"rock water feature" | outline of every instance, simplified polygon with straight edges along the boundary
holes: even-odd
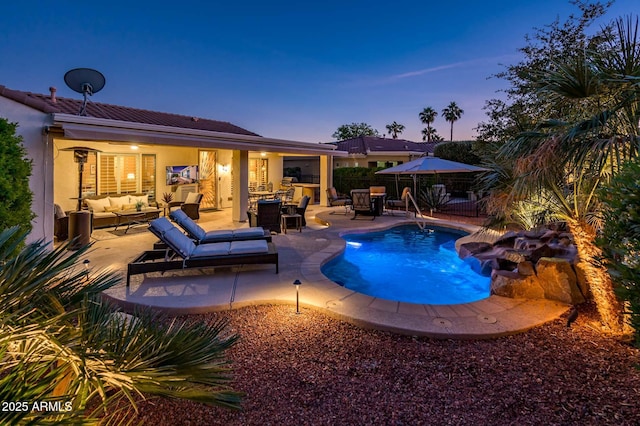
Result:
[[[465,242],[459,245],[459,256],[463,258],[474,257],[480,262],[482,272],[491,275],[491,294],[514,298],[545,299],[558,301],[569,304],[582,304],[588,296],[588,287],[583,273],[576,267],[578,255],[570,233],[547,229],[518,232],[509,231],[492,243],[484,242]]]

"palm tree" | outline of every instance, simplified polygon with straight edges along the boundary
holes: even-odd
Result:
[[[402,133],[404,131],[405,127],[404,125],[400,124],[395,121],[392,121],[394,122],[386,126],[389,135],[390,134],[391,135],[393,139],[397,139],[398,135]]]
[[[565,222],[572,233],[579,256],[578,268],[582,271],[589,285],[604,325],[614,333],[626,332],[621,301],[616,298],[611,277],[598,261],[602,256],[602,250],[594,243],[600,226],[598,188],[612,176],[618,173],[622,164],[630,159],[637,158],[640,145],[638,125],[640,118],[640,85],[636,76],[640,67],[640,40],[638,36],[638,18],[634,24],[630,18],[626,22],[621,19],[603,34],[604,44],[593,51],[579,49],[574,55],[552,63],[546,72],[531,75],[532,86],[537,88],[536,95],[562,113],[561,119],[542,121],[537,128],[502,146],[496,159],[501,164],[513,164],[513,170],[502,176],[511,176],[511,182],[502,179],[502,187],[494,186],[493,201],[502,204],[501,211],[506,212],[528,199],[542,200],[549,214]]]
[[[443,139],[437,132],[435,128],[431,127],[427,128],[423,128],[421,132],[423,136],[423,141],[433,142],[442,141]]]
[[[455,102],[451,102],[447,107],[443,109],[442,114],[445,118],[445,120],[451,123],[450,138],[451,142],[453,139],[453,125],[455,121],[459,120],[464,112],[461,108],[459,108]]]
[[[141,311],[132,316],[125,316],[101,300],[100,292],[119,282],[120,278],[113,273],[101,272],[91,275],[77,266],[89,245],[69,255],[66,245],[52,250],[41,241],[26,245],[16,256],[11,255],[14,248],[25,240],[26,234],[14,227],[0,232],[0,373],[0,393],[5,401],[27,401],[50,404],[61,404],[58,409],[0,411],[0,424],[64,424],[84,422],[124,422],[123,412],[142,396],[170,397],[235,408],[239,407],[240,395],[229,388],[229,368],[223,354],[237,341],[237,336],[226,334],[224,321],[211,325],[166,318],[157,314]]]
[[[431,138],[433,133],[435,133],[435,129],[432,134],[431,122],[433,123],[438,113],[431,107],[425,107],[422,112],[419,113],[420,122],[426,125],[426,132],[423,131],[423,135],[427,136],[427,142],[431,142],[432,140]],[[423,137],[423,141],[425,140]]]

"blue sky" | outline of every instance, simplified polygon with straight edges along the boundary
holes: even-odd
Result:
[[[90,99],[94,101],[228,121],[267,137],[326,143],[340,124],[365,121],[384,134],[386,125],[395,120],[407,127],[401,137],[420,142],[422,125],[417,114],[428,105],[440,112],[453,100],[466,112],[454,126],[454,140],[471,139],[479,122],[486,118],[482,109],[487,99],[501,96],[495,91],[505,87],[504,81],[488,78],[519,59],[517,48],[524,46],[524,36],[560,17],[561,22],[578,9],[565,0],[421,1],[382,2],[350,0],[314,2],[272,1],[121,1],[99,2],[22,0],[3,4],[0,13],[0,84],[13,89],[42,93],[55,86],[60,97],[82,97],[66,87],[63,78],[68,69],[83,67],[99,69],[106,77],[105,88]],[[637,0],[616,0],[605,20],[637,12]],[[442,137],[449,138],[449,124],[439,115],[434,125]]]

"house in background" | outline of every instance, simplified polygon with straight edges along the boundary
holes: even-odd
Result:
[[[421,143],[400,139],[394,139],[370,136],[363,136],[355,138],[332,143],[338,151],[347,152],[347,157],[336,158],[334,162],[334,168],[345,167],[392,167],[425,155],[433,155],[433,151],[436,143]]]
[[[50,94],[39,94],[10,89],[0,85],[0,116],[18,124],[18,132],[33,166],[30,187],[34,194],[32,209],[36,215],[29,241],[38,239],[53,240],[54,203],[66,210],[76,210],[79,186],[83,197],[95,194],[121,194],[143,192],[160,201],[164,192],[174,192],[179,199],[184,199],[188,192],[203,192],[204,208],[230,208],[234,221],[243,222],[247,220],[249,179],[280,182],[283,176],[283,159],[285,155],[304,155],[319,158],[320,192],[331,186],[333,155],[342,155],[333,146],[263,137],[250,131],[226,122],[100,103],[88,102],[85,115],[79,115],[83,100],[57,97],[55,88],[50,88]],[[197,180],[184,185],[173,185],[168,167],[198,166]],[[74,161],[74,152],[65,149],[79,146],[92,149],[84,169],[81,187],[79,180],[78,165]]]

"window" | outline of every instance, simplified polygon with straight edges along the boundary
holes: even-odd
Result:
[[[262,185],[266,186],[268,183],[268,159],[249,159],[249,184],[257,187]]]
[[[98,153],[98,160],[97,185],[99,194],[122,194],[143,192],[151,195],[151,199],[155,199],[155,155],[145,154],[108,154]]]

